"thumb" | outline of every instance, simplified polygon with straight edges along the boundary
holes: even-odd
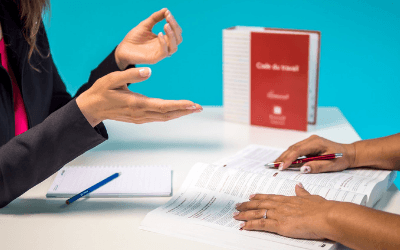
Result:
[[[331,161],[310,161],[312,162],[307,162],[300,168],[300,172],[304,174],[313,173],[313,174],[318,173],[333,171],[333,165]]]
[[[311,194],[303,187],[302,183],[297,183],[299,184],[296,184],[295,188],[295,192],[297,196],[306,196]]]
[[[109,89],[114,89],[119,88],[129,83],[136,83],[141,82],[148,79],[150,77],[151,73],[151,69],[147,67],[143,67],[145,68],[132,68],[122,71],[113,72],[105,76],[106,79],[109,84]]]

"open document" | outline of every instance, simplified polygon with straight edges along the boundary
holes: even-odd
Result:
[[[166,204],[149,213],[143,221],[140,228],[146,230],[184,238],[235,249],[335,249],[335,243],[328,241],[305,240],[289,238],[268,232],[243,231],[239,230],[241,222],[233,219],[232,214],[236,211],[235,207],[236,203],[247,201],[251,194],[262,193],[286,195],[291,196],[295,195],[295,185],[301,181],[305,188],[312,194],[319,195],[329,200],[352,202],[360,205],[373,204],[378,198],[374,195],[382,195],[376,189],[385,190],[394,179],[395,174],[388,171],[370,172],[371,170],[344,171],[338,173],[316,174],[301,174],[297,171],[281,171],[265,168],[264,164],[273,161],[283,150],[251,145],[233,156],[219,161],[213,164],[198,163],[193,166],[182,186],[180,191]]]

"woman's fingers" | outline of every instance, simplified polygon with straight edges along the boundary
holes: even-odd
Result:
[[[149,17],[146,19],[142,21],[142,24],[146,26],[149,30],[152,30],[153,26],[162,20],[166,17],[166,12],[169,11],[165,8],[162,9],[154,13]]]
[[[177,51],[177,43],[176,36],[169,23],[168,23],[164,25],[164,30],[166,34],[167,40],[166,38],[168,45],[169,55],[171,55]]]
[[[258,210],[259,209],[273,209],[277,207],[280,203],[275,201],[269,200],[250,200],[252,201],[240,203],[236,204],[236,209],[239,211]]]
[[[136,83],[141,82],[148,79],[150,77],[151,73],[151,69],[146,67],[144,68],[133,68],[122,71],[119,71],[113,72],[105,76],[104,77],[109,86],[106,86],[110,89],[116,89],[125,86],[129,83]]]
[[[147,111],[152,111],[160,113],[165,113],[178,110],[202,110],[202,107],[199,105],[187,100],[166,100],[154,98],[148,98],[146,101],[144,109]]]
[[[242,223],[241,228],[241,229],[248,230],[266,231],[271,232],[277,233],[278,231],[278,223],[276,220],[270,219],[258,219],[256,220],[252,220]]]
[[[267,218],[268,211],[270,212],[273,210],[259,209],[257,210],[252,210],[240,212],[235,212],[233,218],[237,220],[246,221],[254,220],[258,219]]]
[[[145,112],[143,116],[138,117],[128,116],[120,116],[115,118],[115,120],[132,123],[139,124],[154,122],[163,122],[179,118],[183,116],[191,114],[196,112],[196,110],[181,110],[177,111],[173,111],[165,113],[149,112]]]
[[[250,195],[249,200],[269,200],[279,202],[285,202],[288,198],[288,197],[283,195],[267,194],[253,194],[255,195]]]
[[[320,137],[314,135],[310,137],[291,146],[276,159],[275,162],[282,162],[282,163],[279,168],[281,170],[287,169],[298,157],[308,155],[317,155],[325,152],[326,148],[322,145],[321,144]]]
[[[185,109],[187,110],[179,110],[162,113],[150,111],[145,112],[145,115],[146,119],[151,119],[154,121],[168,121],[174,119],[196,112],[196,110],[191,110]]]
[[[162,58],[164,58],[169,55],[169,51],[168,44],[163,34],[162,33],[161,31],[158,35],[159,42],[162,50],[161,55]]]
[[[175,19],[170,12],[171,11],[167,11],[166,14],[166,19],[168,23],[169,23],[171,27],[174,32],[176,38],[176,42],[178,46],[182,41],[183,40],[182,35],[182,30],[181,28]]]
[[[300,168],[300,172],[305,174],[312,173],[312,174],[326,172],[333,171],[337,171],[337,168],[336,170],[335,165],[337,161],[337,159],[331,159],[333,160],[319,161],[315,161],[307,162]]]

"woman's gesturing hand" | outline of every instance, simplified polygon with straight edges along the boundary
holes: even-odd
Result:
[[[321,239],[328,238],[331,233],[328,221],[328,217],[330,212],[337,202],[326,200],[320,196],[315,195],[311,195],[303,188],[301,184],[297,184],[295,190],[297,196],[288,196],[274,195],[258,194],[251,196],[250,201],[238,204],[236,208],[239,212],[234,213],[234,219],[244,221],[241,226],[243,230],[253,230],[273,232],[288,237],[310,239]]]
[[[143,21],[129,32],[123,40],[118,46],[115,53],[116,61],[120,69],[125,69],[128,65],[137,64],[154,64],[168,56],[170,56],[177,51],[179,45],[182,41],[182,29],[170,12],[170,11],[165,8],[152,14],[150,17]],[[157,35],[152,32],[154,25],[164,19],[165,17],[167,22],[164,26],[165,36],[161,32]]]
[[[276,159],[275,162],[281,162],[279,169],[282,170],[287,169],[291,164],[294,161],[301,156],[313,156],[325,154],[338,153],[342,153],[343,157],[332,160],[325,160],[306,162],[300,169],[302,173],[315,173],[337,171],[344,170],[353,165],[355,157],[355,150],[354,145],[350,144],[344,144],[336,143],[321,137],[314,135],[291,146]]]
[[[97,80],[92,87],[80,95],[76,100],[78,106],[90,124],[94,127],[102,121],[108,119],[139,124],[158,121],[166,121],[196,112],[202,111],[202,107],[199,105],[187,100],[165,100],[147,97],[143,95],[136,93],[130,91],[127,86],[128,83],[135,83],[143,81],[149,78],[151,72],[150,68],[134,68],[123,71],[111,73]]]

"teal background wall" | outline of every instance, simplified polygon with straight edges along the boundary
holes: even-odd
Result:
[[[334,106],[338,107],[363,139],[375,138],[400,132],[400,69],[400,2],[392,0],[368,1],[328,0],[302,1],[255,1],[219,0],[185,1],[181,0],[159,1],[138,1],[72,0],[68,1],[52,0],[50,22],[46,22],[49,38],[54,59],[69,91],[74,94],[81,84],[87,81],[91,70],[120,42],[128,31],[152,13],[164,7],[168,7],[183,29],[183,41],[175,55],[157,64],[151,66],[153,73],[148,81],[130,86],[131,90],[148,96],[169,99],[188,99],[203,105],[222,105],[222,29],[232,26],[241,25],[318,30],[322,32],[319,91],[319,106]],[[162,24],[155,27],[155,33],[162,31]],[[395,181],[400,188],[400,177]]]

